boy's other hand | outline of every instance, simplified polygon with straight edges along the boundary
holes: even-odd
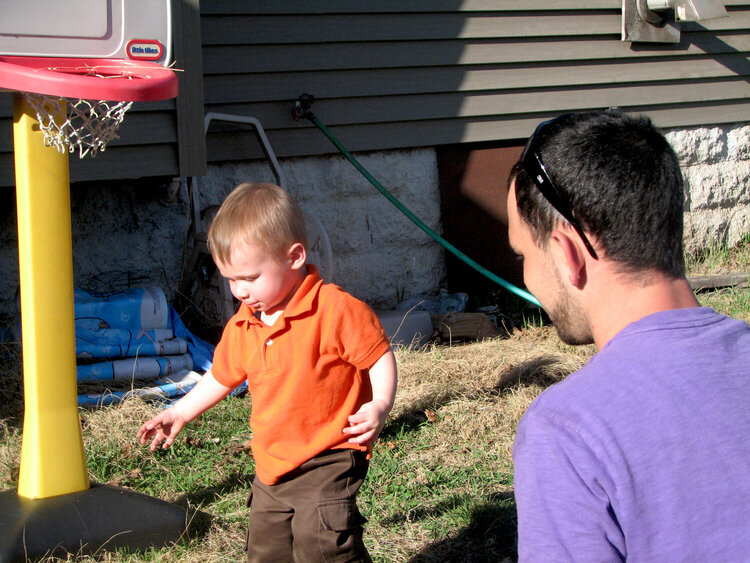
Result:
[[[353,435],[348,441],[352,443],[364,445],[369,445],[375,442],[383,429],[390,407],[387,402],[379,399],[376,399],[361,406],[358,412],[348,417],[349,426],[343,429],[344,434]]]
[[[166,449],[170,447],[183,427],[187,424],[186,420],[178,414],[173,407],[162,412],[158,415],[141,426],[137,433],[140,443],[144,444],[151,438],[149,449],[154,452],[162,441],[162,449]]]

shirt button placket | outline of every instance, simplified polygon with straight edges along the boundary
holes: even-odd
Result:
[[[263,352],[265,368],[267,370],[272,370],[278,367],[277,352],[274,345],[274,333],[266,337],[263,343]]]

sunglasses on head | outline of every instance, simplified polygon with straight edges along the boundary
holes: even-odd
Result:
[[[568,113],[558,116],[557,118],[540,123],[528,141],[520,157],[520,163],[535,185],[544,197],[571,225],[580,237],[590,255],[596,260],[598,257],[592,245],[585,235],[581,224],[574,216],[570,201],[559,191],[552,181],[541,159],[538,149],[538,137],[542,130],[549,125],[571,116],[573,114]]]

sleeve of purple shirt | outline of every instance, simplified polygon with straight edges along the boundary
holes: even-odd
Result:
[[[518,541],[519,563],[538,562],[611,562],[624,561],[624,537],[614,517],[608,496],[605,492],[609,487],[607,472],[590,449],[581,439],[578,429],[570,427],[565,420],[556,420],[553,414],[536,410],[533,405],[520,422],[513,451],[515,495],[518,513]]]

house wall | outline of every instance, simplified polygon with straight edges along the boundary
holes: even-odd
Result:
[[[750,127],[744,123],[724,126],[679,128],[664,131],[677,153],[685,180],[684,229],[685,249],[690,252],[713,245],[734,245],[750,233],[750,155]],[[507,239],[506,180],[511,168],[519,157],[522,147],[511,145],[490,146],[481,144],[441,147],[437,150],[440,175],[442,218],[445,237],[491,271],[500,273],[506,280],[518,285],[523,284],[521,263],[514,258]],[[497,291],[497,286],[481,274],[448,255],[446,259],[446,274],[449,291],[462,291],[484,298]]]
[[[105,151],[92,158],[79,159],[75,154],[69,159],[71,181],[108,181],[114,179],[152,177],[170,177],[178,174],[179,166],[175,104],[174,99],[157,102],[139,102],[133,104],[117,132],[121,139],[110,142]],[[0,91],[0,189],[15,186],[13,154],[13,93]]]
[[[658,126],[665,128],[750,121],[750,60],[750,0],[724,0],[730,17],[697,23],[682,23],[680,44],[621,42],[622,0],[434,0],[351,2],[346,0],[266,2],[235,0],[202,0],[201,7],[204,92],[206,111],[255,116],[262,122],[279,156],[305,156],[335,153],[335,148],[307,121],[296,122],[290,114],[295,101],[303,93],[315,95],[314,114],[353,152],[524,139],[539,121],[563,112],[614,106],[649,114]],[[260,155],[260,151],[235,131],[217,128],[207,135],[208,162],[232,161]]]
[[[613,106],[649,114],[661,128],[750,122],[750,60],[750,0],[724,0],[730,17],[698,23],[682,23],[680,44],[621,42],[622,0],[432,0],[352,2],[347,0],[264,2],[241,0],[178,0],[174,5],[174,59],[181,90],[177,100],[135,104],[108,150],[97,158],[70,162],[73,182],[204,175],[208,163],[240,161],[261,156],[261,152],[235,130],[218,127],[204,139],[203,114],[208,111],[255,116],[263,123],[279,156],[294,157],[336,153],[333,147],[308,121],[297,122],[290,116],[294,102],[303,92],[316,96],[315,113],[351,151],[372,151],[523,139],[539,120],[564,112]],[[11,93],[0,91],[0,186],[13,186]]]
[[[446,285],[444,250],[399,212],[343,158],[323,156],[281,159],[288,188],[305,209],[320,220],[330,237],[334,260],[334,281],[377,308],[393,308],[402,300],[433,294]],[[179,283],[182,250],[188,215],[187,192],[179,183],[140,182],[74,184],[72,191],[75,284],[82,287],[104,291],[155,284],[163,288],[171,299]],[[717,127],[692,127],[667,131],[667,137],[678,152],[686,180],[686,246],[691,249],[718,242],[734,244],[750,230],[750,125],[736,124]],[[433,230],[443,234],[437,152],[429,148],[356,154],[362,165]],[[14,192],[5,188],[0,191],[0,262],[4,269],[0,281],[0,315],[13,315],[18,284],[18,267]],[[231,188],[242,181],[273,181],[271,170],[264,161],[211,165],[199,184],[202,209],[218,205]],[[468,254],[486,265],[482,251],[492,256],[504,250],[502,237],[482,236],[482,242]],[[471,176],[469,167],[453,178],[457,191],[465,179],[478,191],[483,177]],[[495,218],[494,233],[504,233],[503,206],[485,206]],[[487,176],[486,189],[500,193],[504,179],[495,173]],[[475,216],[463,209],[464,220],[478,225]],[[446,222],[458,210],[442,209]],[[464,290],[459,280],[452,283],[451,291]],[[493,270],[503,277],[505,273],[493,265]],[[477,199],[493,200],[482,193]]]
[[[401,300],[437,292],[444,282],[444,261],[442,248],[414,224],[382,195],[347,161],[340,157],[307,157],[281,160],[287,188],[304,210],[317,218],[326,229],[332,247],[334,272],[332,281],[344,287],[356,296],[379,308],[393,307]],[[434,149],[413,149],[409,150],[374,152],[357,156],[358,161],[405,206],[435,231],[442,232],[436,158]],[[200,180],[202,207],[218,205],[233,187],[244,181],[275,181],[270,169],[264,162],[211,165],[206,177]]]
[[[713,244],[733,245],[750,233],[750,126],[745,124],[710,127],[697,127],[670,131],[666,136],[675,149],[680,159],[686,184],[685,219],[685,237],[686,249],[690,251]]]
[[[444,282],[444,260],[441,248],[409,221],[348,163],[338,156],[283,159],[281,165],[287,180],[287,187],[303,208],[322,223],[330,239],[334,268],[333,281],[375,307],[391,308],[401,300],[437,292]],[[164,289],[170,302],[179,285],[183,245],[189,217],[187,189],[179,183],[140,180],[135,182],[94,182],[74,184],[71,189],[74,272],[74,282],[78,287],[106,291],[157,284]],[[403,203],[435,231],[441,232],[440,207],[435,152],[432,148],[357,154],[359,161]],[[14,191],[4,188],[0,193],[0,260],[4,272],[0,279],[0,315],[11,315],[15,312],[18,283],[18,263]],[[275,181],[270,169],[263,160],[252,162],[211,165],[199,182],[201,209],[206,210],[219,205],[232,188],[244,181]]]

